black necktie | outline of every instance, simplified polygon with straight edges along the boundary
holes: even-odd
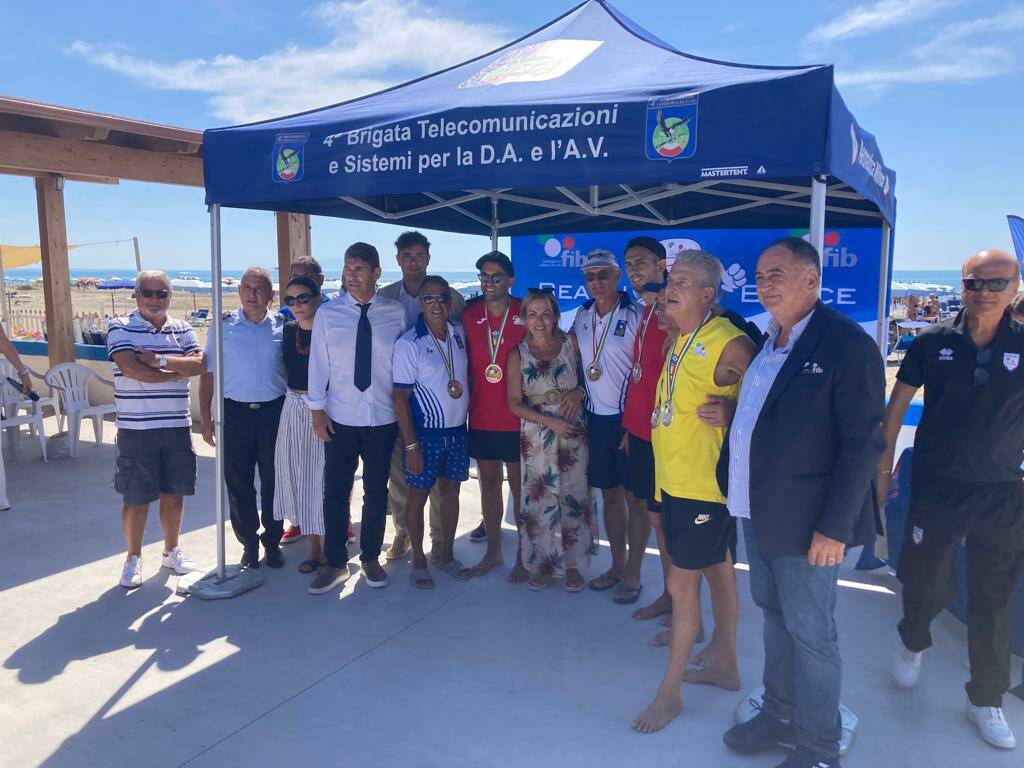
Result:
[[[357,330],[355,357],[354,384],[358,390],[364,391],[371,385],[371,360],[372,338],[371,327],[368,317],[368,311],[371,304],[360,304],[360,317]]]

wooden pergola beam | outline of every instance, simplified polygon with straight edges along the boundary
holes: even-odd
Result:
[[[311,229],[310,218],[308,214],[299,214],[275,211],[277,229],[279,288],[278,299],[282,300],[285,288],[290,278],[291,270],[291,262],[298,257],[311,255]]]
[[[35,179],[41,251],[48,352],[51,367],[56,364],[75,361],[72,310],[63,186],[55,174]]]
[[[66,181],[95,183],[111,185],[119,185],[119,179],[115,177],[103,176],[88,176],[72,174],[63,174]],[[8,175],[38,178],[47,176],[47,174],[42,172],[21,170],[12,168],[0,167],[0,175]]]
[[[25,171],[60,174],[69,177],[73,175],[111,177],[140,181],[200,187],[204,186],[202,158],[196,156],[140,150],[114,146],[94,141],[81,141],[55,138],[12,131],[0,131],[0,166]]]

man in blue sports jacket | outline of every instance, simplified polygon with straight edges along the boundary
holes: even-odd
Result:
[[[834,616],[838,570],[847,548],[873,541],[878,519],[872,483],[884,443],[881,433],[885,383],[883,362],[874,341],[856,324],[818,300],[821,277],[820,254],[805,240],[788,236],[773,243],[759,257],[756,272],[758,298],[772,317],[763,345],[746,371],[729,436],[719,464],[719,477],[731,514],[742,519],[753,600],[764,611],[764,707],[754,719],[729,729],[722,738],[736,751],[753,752],[784,745],[794,750],[778,768],[836,768],[839,764],[841,662]]]

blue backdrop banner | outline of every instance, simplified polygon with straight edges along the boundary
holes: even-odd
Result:
[[[580,266],[585,255],[594,248],[607,248],[616,254],[623,272],[621,288],[630,290],[623,265],[624,247],[632,237],[645,234],[665,244],[670,264],[679,250],[702,249],[716,255],[725,267],[721,303],[765,327],[768,318],[757,297],[754,279],[756,260],[766,245],[777,238],[790,235],[805,236],[808,230],[770,229],[742,229],[738,230],[667,230],[558,234],[512,237],[512,257],[516,272],[516,293],[520,295],[528,288],[545,287],[554,289],[564,316],[567,320],[588,297],[582,278]],[[881,229],[877,228],[826,229],[824,253],[822,300],[862,325],[873,335],[878,317],[880,275]]]

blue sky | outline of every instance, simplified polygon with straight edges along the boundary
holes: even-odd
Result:
[[[253,0],[181,0],[175,3],[102,2],[6,3],[0,6],[0,25],[9,32],[0,51],[0,93],[187,127],[204,128],[293,112],[365,93],[476,55],[544,23],[574,3],[527,0],[440,0],[358,0],[308,3]],[[824,0],[817,3],[751,0],[710,3],[657,3],[617,0],[621,11],[682,50],[713,58],[763,64],[835,63],[841,90],[860,123],[878,137],[887,164],[898,173],[897,268],[950,268],[981,247],[1011,248],[1005,214],[1024,212],[1024,3],[1020,0]],[[146,266],[208,269],[208,223],[200,190],[125,182],[116,187],[69,183],[65,189],[70,242],[87,242],[139,236]],[[268,213],[224,211],[225,267],[276,263],[273,215]],[[29,179],[0,176],[0,243],[33,244],[38,241],[34,192]],[[353,239],[372,241],[387,254],[398,228],[314,218],[312,247],[319,258],[336,258]],[[488,245],[483,238],[431,233],[435,267],[465,270]],[[72,267],[131,267],[130,245],[87,249],[73,254]]]

